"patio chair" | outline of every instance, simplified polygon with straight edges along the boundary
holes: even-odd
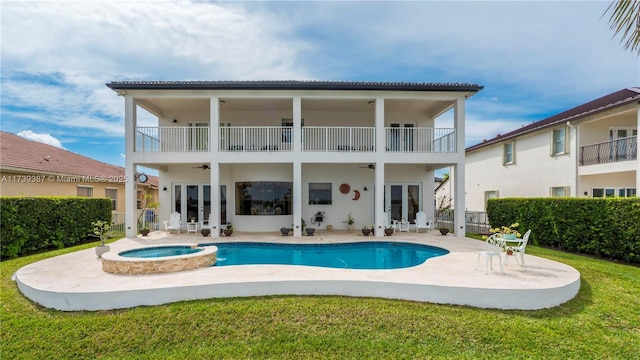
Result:
[[[502,252],[504,247],[504,240],[493,233],[485,242],[486,250],[478,252],[478,257],[476,269],[478,269],[481,255],[485,257],[486,266],[485,271],[485,275],[488,274],[489,267],[493,272],[493,257],[497,256],[499,260],[500,268],[501,272],[504,273],[501,257]]]
[[[209,213],[209,216],[207,220],[203,220],[201,224],[200,223],[200,228],[203,229],[207,229],[211,230],[212,222],[212,215],[213,214]]]
[[[386,213],[388,212],[383,212],[383,224],[385,229],[389,228],[396,229],[396,222],[391,220],[390,218],[390,214]]]
[[[170,215],[170,220],[166,221],[163,221],[166,233],[168,233],[172,230],[177,230],[178,233],[180,233],[181,219],[181,214],[177,212],[175,212]]]
[[[505,260],[505,266],[508,262],[509,256],[514,256],[517,262],[526,270],[526,267],[524,257],[528,240],[531,232],[530,228],[523,237],[521,242],[517,245],[511,246],[505,246],[506,253]],[[519,262],[517,254],[521,255],[520,256],[521,260]],[[512,255],[509,255],[509,251],[511,251]]]
[[[416,233],[419,232],[419,229],[427,229],[427,231],[431,231],[433,227],[433,223],[432,221],[427,219],[426,213],[425,213],[421,211],[416,213],[415,225],[416,227]]]

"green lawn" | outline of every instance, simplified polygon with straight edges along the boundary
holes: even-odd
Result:
[[[24,265],[49,257],[96,245],[88,244],[76,248],[54,251],[0,263],[2,282],[0,297],[2,306],[0,355],[1,359],[203,359],[250,359],[261,358],[284,359],[337,358],[342,359],[511,358],[580,359],[640,359],[640,268],[529,246],[529,253],[567,263],[582,273],[582,287],[576,298],[557,308],[535,311],[505,311],[369,298],[283,296],[192,301],[160,306],[97,312],[62,312],[45,309],[25,299],[10,278],[13,272]]]

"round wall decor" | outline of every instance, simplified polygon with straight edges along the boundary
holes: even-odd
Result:
[[[341,184],[339,189],[342,194],[348,194],[350,191],[350,186],[348,184],[344,183],[342,184]]]

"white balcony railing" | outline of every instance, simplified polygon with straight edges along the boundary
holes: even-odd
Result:
[[[140,152],[205,152],[209,151],[209,127],[138,127],[136,132],[135,143],[135,151]]]
[[[218,147],[220,152],[290,152],[293,148],[293,128],[278,126],[261,126],[257,127],[219,127]],[[309,152],[376,152],[376,132],[374,127],[325,127],[307,126],[302,128],[302,151]],[[135,144],[135,152],[210,152],[209,145],[210,129],[206,127],[138,127],[136,131]],[[427,153],[456,151],[456,131],[451,128],[410,128],[390,127],[384,129],[385,135],[384,148],[388,152]]]
[[[371,127],[303,127],[303,151],[312,152],[371,152],[375,151],[375,128]]]
[[[451,128],[417,128],[409,127],[405,128],[395,127],[385,128],[385,137],[386,151],[391,152],[404,152],[421,153],[444,152],[456,152],[456,137],[455,129]]]

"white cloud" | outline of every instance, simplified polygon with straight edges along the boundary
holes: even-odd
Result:
[[[36,133],[31,130],[25,130],[17,133],[17,135],[26,139],[35,141],[56,147],[62,149],[64,149],[61,142],[56,138],[49,134],[43,133]]]

